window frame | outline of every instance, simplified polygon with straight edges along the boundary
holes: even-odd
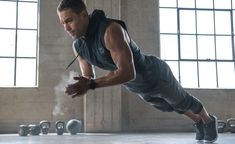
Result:
[[[191,88],[198,88],[202,89],[201,85],[200,84],[200,76],[199,69],[200,71],[199,64],[201,62],[214,62],[216,71],[215,70],[216,76],[216,87],[214,88],[221,88],[219,82],[218,67],[218,63],[221,62],[229,62],[233,63],[234,67],[234,76],[235,74],[235,49],[234,42],[235,44],[234,37],[234,32],[235,24],[234,26],[235,20],[235,9],[232,8],[233,4],[235,1],[231,0],[231,9],[219,9],[214,8],[214,0],[213,1],[213,8],[197,8],[196,5],[196,0],[194,0],[194,7],[189,7],[191,8],[185,7],[179,7],[178,4],[178,0],[176,0],[176,6],[172,6],[166,7],[167,6],[161,7],[159,2],[159,9],[160,15],[159,13],[160,18],[158,19],[161,19],[161,10],[169,10],[167,9],[175,10],[176,12],[177,21],[176,22],[177,28],[176,32],[161,32],[161,23],[160,26],[160,37],[170,35],[177,36],[177,47],[178,57],[174,59],[166,58],[161,58],[167,62],[173,62],[177,63],[177,72],[176,77],[181,84],[182,79],[181,76],[181,62],[196,62],[197,64],[197,87],[188,87]],[[197,15],[198,11],[211,11],[213,12],[213,16],[214,30],[213,34],[199,34],[197,30]],[[214,45],[215,45],[214,49],[215,55],[214,59],[201,59],[199,58],[198,49],[198,36],[213,36],[214,40]],[[217,58],[216,39],[217,36],[229,36],[231,39],[232,52],[232,56],[231,60],[227,59],[219,59]],[[191,35],[196,37],[196,58],[182,58],[181,53],[182,48],[181,47],[181,36],[184,35]],[[216,26],[215,13],[218,12],[222,12],[230,12],[231,32],[230,34],[216,34]],[[195,29],[196,29],[195,33],[181,33],[180,28],[180,21],[181,23],[180,15],[183,10],[186,11],[193,11],[195,14]],[[160,46],[161,52],[162,50],[162,43]]]
[[[39,10],[40,0],[0,0],[0,2],[11,2],[16,3],[16,20],[15,27],[0,27],[0,30],[11,30],[15,31],[15,36],[14,47],[15,53],[14,51],[14,56],[0,56],[0,59],[4,58],[7,59],[14,59],[14,80],[13,85],[3,85],[5,84],[0,85],[0,89],[2,87],[28,87],[26,88],[34,87],[38,87],[38,72],[39,66],[38,68],[39,58],[39,16],[40,8]],[[36,46],[35,44],[36,51],[35,56],[19,56],[17,55],[18,47],[18,32],[21,31],[25,31],[23,30],[29,31],[36,32]],[[35,60],[35,81],[33,85],[17,85],[17,69],[18,63],[17,65],[17,60]],[[33,3],[37,4],[37,9],[36,28],[21,28],[18,26],[19,18],[19,3]]]

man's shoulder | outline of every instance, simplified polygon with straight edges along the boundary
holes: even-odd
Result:
[[[95,11],[94,9],[91,15],[91,17],[96,18],[100,20],[101,24],[100,26],[107,25],[108,25],[113,22],[120,24],[124,29],[127,29],[125,22],[119,19],[112,18],[106,15],[104,11],[99,9],[95,9]]]

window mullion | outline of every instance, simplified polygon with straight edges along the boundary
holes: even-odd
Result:
[[[214,24],[214,42],[215,50],[214,48],[215,54],[215,59],[216,63],[215,61],[216,73],[215,71],[216,75],[216,83],[217,89],[219,87],[218,76],[218,70],[217,59],[218,61],[217,56],[217,46],[216,39],[217,41],[216,34],[216,22],[215,24],[216,19],[215,14],[215,10],[213,10],[213,14]],[[213,1],[213,9],[214,7],[214,0]]]
[[[16,80],[17,74],[16,76],[17,70],[17,49],[18,35],[18,0],[17,0],[16,5],[16,23],[15,32],[16,30],[15,35],[15,54],[14,58],[15,62],[14,69],[14,86],[16,86]]]
[[[197,64],[197,73],[198,85],[197,83],[199,89],[200,86],[200,78],[199,67],[198,56],[199,58],[198,54],[199,56],[198,51],[198,32],[197,17],[196,2],[196,0],[195,1],[195,20],[196,32],[195,36],[196,34],[196,54],[197,62],[196,60]]]
[[[233,15],[233,11],[232,9],[230,13],[231,15],[231,31],[232,29],[231,33],[232,47],[233,58],[234,66],[234,74],[235,72],[235,50],[234,37],[234,29],[233,24],[234,26]],[[232,1],[231,2],[232,4]]]
[[[177,30],[178,44],[178,61],[177,59],[178,63],[178,70],[179,76],[178,80],[179,78],[179,83],[181,83],[181,69],[180,65],[181,57],[180,42],[180,13],[179,15],[180,11],[178,7],[178,0],[177,2]]]

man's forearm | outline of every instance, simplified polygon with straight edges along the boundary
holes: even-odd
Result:
[[[95,80],[96,88],[111,86],[115,85],[122,84],[131,80],[135,78],[135,73],[130,73],[126,72],[128,73],[121,72],[117,70],[115,71],[113,71],[104,76],[100,77],[96,79]]]

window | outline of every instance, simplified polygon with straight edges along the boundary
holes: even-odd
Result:
[[[38,61],[37,62],[38,50],[38,0],[0,0],[0,64],[1,68],[0,73],[0,87],[33,87],[37,86],[37,73],[38,69],[37,65]]]
[[[235,88],[235,40],[234,32],[235,26],[235,0],[159,0],[160,10],[160,28],[161,50],[161,58],[167,62],[171,68],[175,76],[182,85],[183,87],[192,88]]]

